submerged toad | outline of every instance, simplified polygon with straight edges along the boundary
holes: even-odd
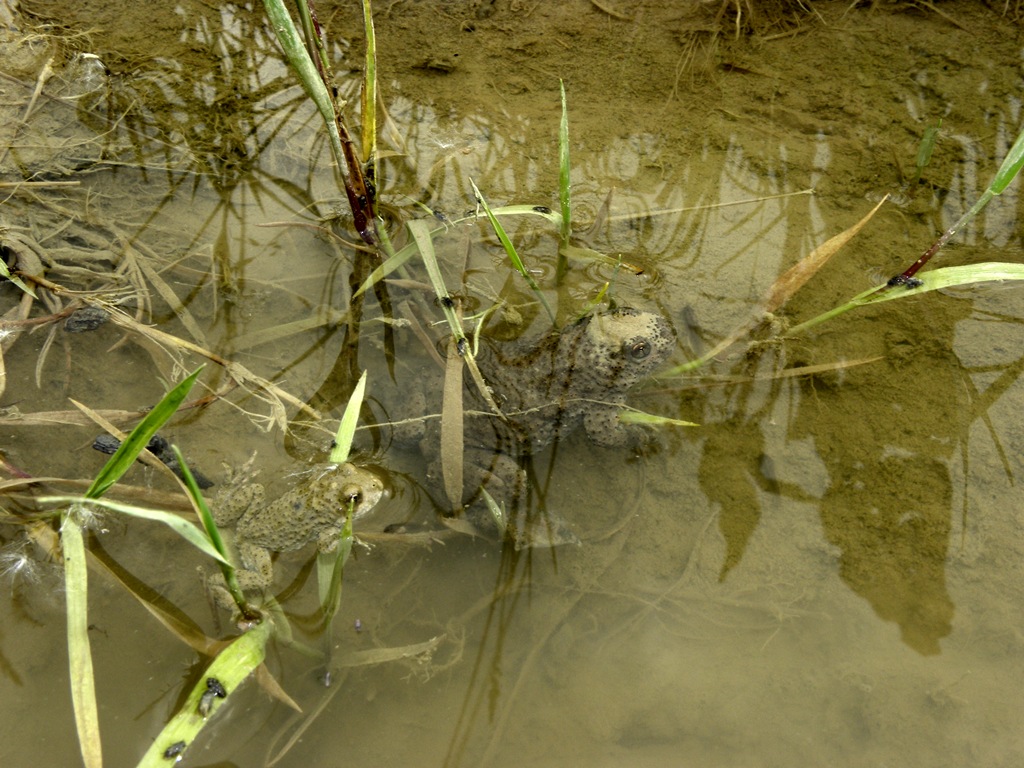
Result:
[[[643,428],[622,423],[618,417],[629,389],[655,372],[674,347],[675,335],[662,316],[626,307],[590,314],[559,332],[551,333],[531,345],[486,342],[477,356],[478,365],[506,420],[491,414],[472,382],[466,385],[466,411],[464,426],[464,478],[463,505],[471,505],[484,489],[508,511],[510,528],[505,529],[517,546],[559,543],[560,532],[550,541],[537,541],[523,532],[536,526],[522,517],[529,514],[527,475],[524,466],[531,455],[582,427],[592,442],[602,446],[642,447],[647,437]],[[431,474],[439,474],[439,440],[434,432],[421,443],[425,454],[434,458]]]
[[[638,446],[643,440],[642,430],[625,425],[617,418],[629,389],[650,375],[666,360],[676,337],[664,319],[657,315],[629,308],[619,308],[586,316],[560,332],[549,334],[528,348],[491,343],[482,349],[477,361],[521,448],[534,453],[582,426],[593,443],[604,446]],[[491,429],[476,419],[466,435],[487,446],[499,421],[490,418]]]
[[[369,470],[348,463],[319,465],[293,489],[274,501],[264,503],[264,487],[252,481],[253,474],[245,467],[214,500],[214,516],[219,526],[234,526],[235,543],[240,557],[239,584],[243,589],[262,589],[270,585],[273,578],[271,553],[293,551],[315,541],[320,552],[331,552],[337,547],[349,505],[354,503],[353,520],[368,514],[385,494],[383,481]]]

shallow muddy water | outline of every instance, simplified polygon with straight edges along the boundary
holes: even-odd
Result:
[[[372,293],[352,299],[373,264],[330,231],[357,241],[316,115],[286,69],[258,4],[23,3],[0,50],[4,119],[0,224],[35,245],[54,284],[105,294],[138,322],[68,334],[61,319],[3,338],[2,450],[7,463],[35,477],[91,479],[104,462],[89,446],[99,429],[78,416],[70,397],[127,427],[176,380],[205,361],[204,392],[221,396],[182,414],[165,432],[217,483],[252,454],[271,495],[286,492],[309,462],[322,460],[355,380],[366,369],[369,383],[355,457],[387,477],[392,494],[358,527],[370,540],[346,566],[331,688],[320,684],[321,663],[273,641],[266,666],[304,711],[300,716],[251,682],[218,713],[182,765],[276,765],[563,766],[1019,765],[1024,756],[1019,714],[1024,708],[1024,541],[1021,518],[1024,293],[1011,283],[942,290],[855,310],[789,339],[758,326],[759,345],[736,344],[690,374],[656,377],[630,396],[630,406],[699,425],[658,428],[658,449],[638,458],[574,434],[532,461],[543,501],[580,536],[579,546],[518,550],[481,538],[449,535],[427,547],[374,536],[392,522],[435,526],[442,503],[417,447],[389,425],[435,366],[403,314],[406,304],[436,338],[443,315],[418,263],[387,287],[393,310]],[[705,3],[398,2],[375,8],[382,104],[380,198],[396,247],[409,240],[403,221],[428,219],[448,287],[475,313],[502,297],[504,333],[537,337],[552,325],[484,223],[458,220],[475,211],[471,178],[491,204],[558,207],[559,78],[567,89],[576,244],[613,258],[575,260],[556,289],[557,230],[538,215],[505,218],[509,234],[562,323],[586,308],[606,285],[615,303],[661,313],[678,337],[667,368],[695,360],[762,316],[762,298],[781,274],[891,195],[865,227],[773,319],[777,331],[808,319],[903,271],[982,194],[1022,126],[1022,27],[997,3],[937,3],[940,13],[899,4],[807,3],[814,11],[793,20],[761,19],[753,34]],[[22,534],[30,499],[22,488],[3,504],[0,761],[5,766],[80,763],[70,702],[60,573]],[[208,662],[160,626],[118,581],[97,573],[89,581],[91,633],[106,764],[134,766]],[[234,634],[203,593],[201,555],[160,526],[106,516],[89,541],[128,583],[216,638]],[[1022,260],[1019,179],[944,248],[927,267]],[[358,8],[319,5],[340,85],[355,125],[364,41]],[[275,588],[303,641],[317,603],[312,548],[278,557]],[[171,481],[139,465],[124,480],[153,505],[186,507]],[[371,666],[343,667],[353,652],[437,640],[432,654]],[[144,336],[152,326],[273,383],[230,386],[224,367],[180,344]],[[918,147],[929,127],[940,126],[929,164],[917,172]],[[0,296],[9,323],[22,293],[6,283]],[[58,304],[33,307],[31,319],[61,312]],[[53,75],[32,95],[51,55]]]

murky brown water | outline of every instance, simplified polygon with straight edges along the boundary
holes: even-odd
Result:
[[[581,534],[582,547],[515,553],[479,539],[452,539],[428,549],[378,544],[349,563],[337,633],[339,653],[444,638],[432,659],[342,671],[329,693],[316,682],[317,663],[285,647],[273,650],[267,664],[313,722],[279,765],[701,765],[1017,765],[1024,756],[1019,720],[1024,701],[1021,503],[1023,294],[1016,287],[989,285],[899,300],[848,314],[752,357],[728,354],[687,379],[666,379],[631,403],[702,425],[663,431],[663,449],[639,462],[574,436],[542,461],[549,503]],[[609,281],[616,301],[662,312],[680,336],[673,364],[697,357],[752,317],[774,278],[891,193],[894,197],[786,308],[788,318],[804,321],[904,269],[982,193],[1021,126],[1021,27],[978,3],[941,4],[944,14],[818,2],[798,27],[770,27],[752,38],[698,34],[711,24],[686,4],[396,2],[376,8],[382,93],[388,109],[382,197],[395,219],[426,215],[416,200],[451,218],[473,208],[472,178],[492,203],[557,206],[559,77],[568,90],[577,227],[581,243],[643,267],[642,277],[603,264],[579,264],[552,299],[569,316]],[[130,313],[245,366],[327,417],[322,425],[243,388],[167,430],[203,471],[217,478],[254,451],[273,492],[325,448],[357,372],[370,370],[368,420],[385,421],[393,402],[379,302],[366,298],[357,342],[346,319],[357,262],[350,248],[298,225],[345,211],[313,113],[281,64],[259,9],[184,2],[171,11],[140,3],[96,5],[33,0],[0,51],[6,141],[0,181],[77,181],[77,187],[2,188],[1,223],[28,233],[54,261],[47,272],[56,283],[94,290],[118,268]],[[103,463],[88,447],[97,428],[18,421],[27,415],[72,410],[68,397],[98,409],[139,409],[201,358],[164,350],[111,326],[75,336],[45,325],[6,348],[1,442],[7,460],[33,475],[88,479]],[[12,567],[33,550],[6,524],[0,657],[5,691],[0,760],[5,767],[79,761],[70,706],[60,574],[41,562],[34,578]],[[112,581],[92,577],[89,609],[107,764],[133,766],[205,665]],[[94,540],[128,575],[210,634],[228,636],[207,605],[192,550],[159,527],[112,520]],[[253,685],[219,715],[185,764],[259,765],[285,741],[300,720]],[[435,519],[418,455],[384,429],[360,435],[360,457],[390,473],[394,494],[364,528]],[[937,256],[935,265],[1021,260],[1019,180]],[[446,265],[469,259],[467,295],[521,295],[492,240],[476,225],[454,225],[436,244]],[[342,90],[357,103],[362,22],[353,8],[322,7]],[[551,281],[558,234],[525,217],[508,225],[522,256]],[[94,93],[68,90],[74,51],[97,53],[112,73]],[[425,356],[410,330],[396,327],[398,386],[420,376]],[[918,141],[941,118],[939,140],[920,184],[914,184]],[[805,378],[769,378],[788,367],[879,359]],[[316,588],[308,582],[285,604],[299,619],[313,610]],[[279,585],[298,575],[309,553],[279,558]],[[36,77],[51,53],[56,74],[29,112]],[[139,467],[127,481],[168,491],[166,481]],[[221,387],[225,375],[208,363],[207,384]],[[707,54],[712,65],[701,75],[686,65]],[[0,296],[6,311],[20,299],[9,287]],[[535,328],[544,322],[536,307],[523,309]]]

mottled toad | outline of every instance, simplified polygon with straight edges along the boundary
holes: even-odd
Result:
[[[477,357],[478,365],[507,421],[492,415],[474,385],[467,384],[465,409],[479,414],[465,413],[463,505],[472,505],[482,487],[509,511],[511,528],[507,532],[519,546],[550,542],[529,541],[523,532],[527,525],[522,519],[527,483],[523,465],[528,457],[581,427],[597,445],[642,448],[647,438],[644,428],[623,423],[618,417],[629,389],[655,372],[663,364],[674,346],[675,336],[663,317],[627,307],[590,314],[559,332],[554,332],[531,344],[484,341]],[[431,475],[440,476],[439,440],[436,430],[431,429],[421,443],[424,454],[432,459]]]
[[[269,586],[273,578],[271,552],[291,552],[315,541],[320,552],[331,552],[337,547],[349,505],[354,502],[353,520],[371,511],[385,493],[383,482],[372,472],[349,463],[319,465],[298,485],[274,501],[264,504],[264,487],[252,481],[252,473],[243,469],[214,500],[214,516],[219,526],[234,526],[235,543],[240,557],[239,584],[243,589],[261,589]]]

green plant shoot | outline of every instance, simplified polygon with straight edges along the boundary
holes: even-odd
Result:
[[[549,316],[553,324],[557,321],[554,314],[536,281],[527,269],[518,254],[514,246],[497,217],[493,212],[474,181],[470,179],[474,194],[479,204],[483,209],[495,233],[507,254],[513,266],[525,279],[535,294]]]
[[[363,371],[349,399],[338,426],[330,456],[331,463],[342,464],[348,460],[354,438],[360,410],[363,402],[367,379],[367,372]]]
[[[64,560],[69,667],[72,701],[81,753],[86,768],[102,768],[102,756],[94,678],[88,629],[88,582],[82,517],[84,512],[79,504],[73,504],[62,515],[61,538]],[[154,434],[172,415],[188,394],[201,371],[201,366],[166,394],[154,408],[132,431],[106,463],[85,493],[87,499],[97,499],[118,480],[137,458]]]

